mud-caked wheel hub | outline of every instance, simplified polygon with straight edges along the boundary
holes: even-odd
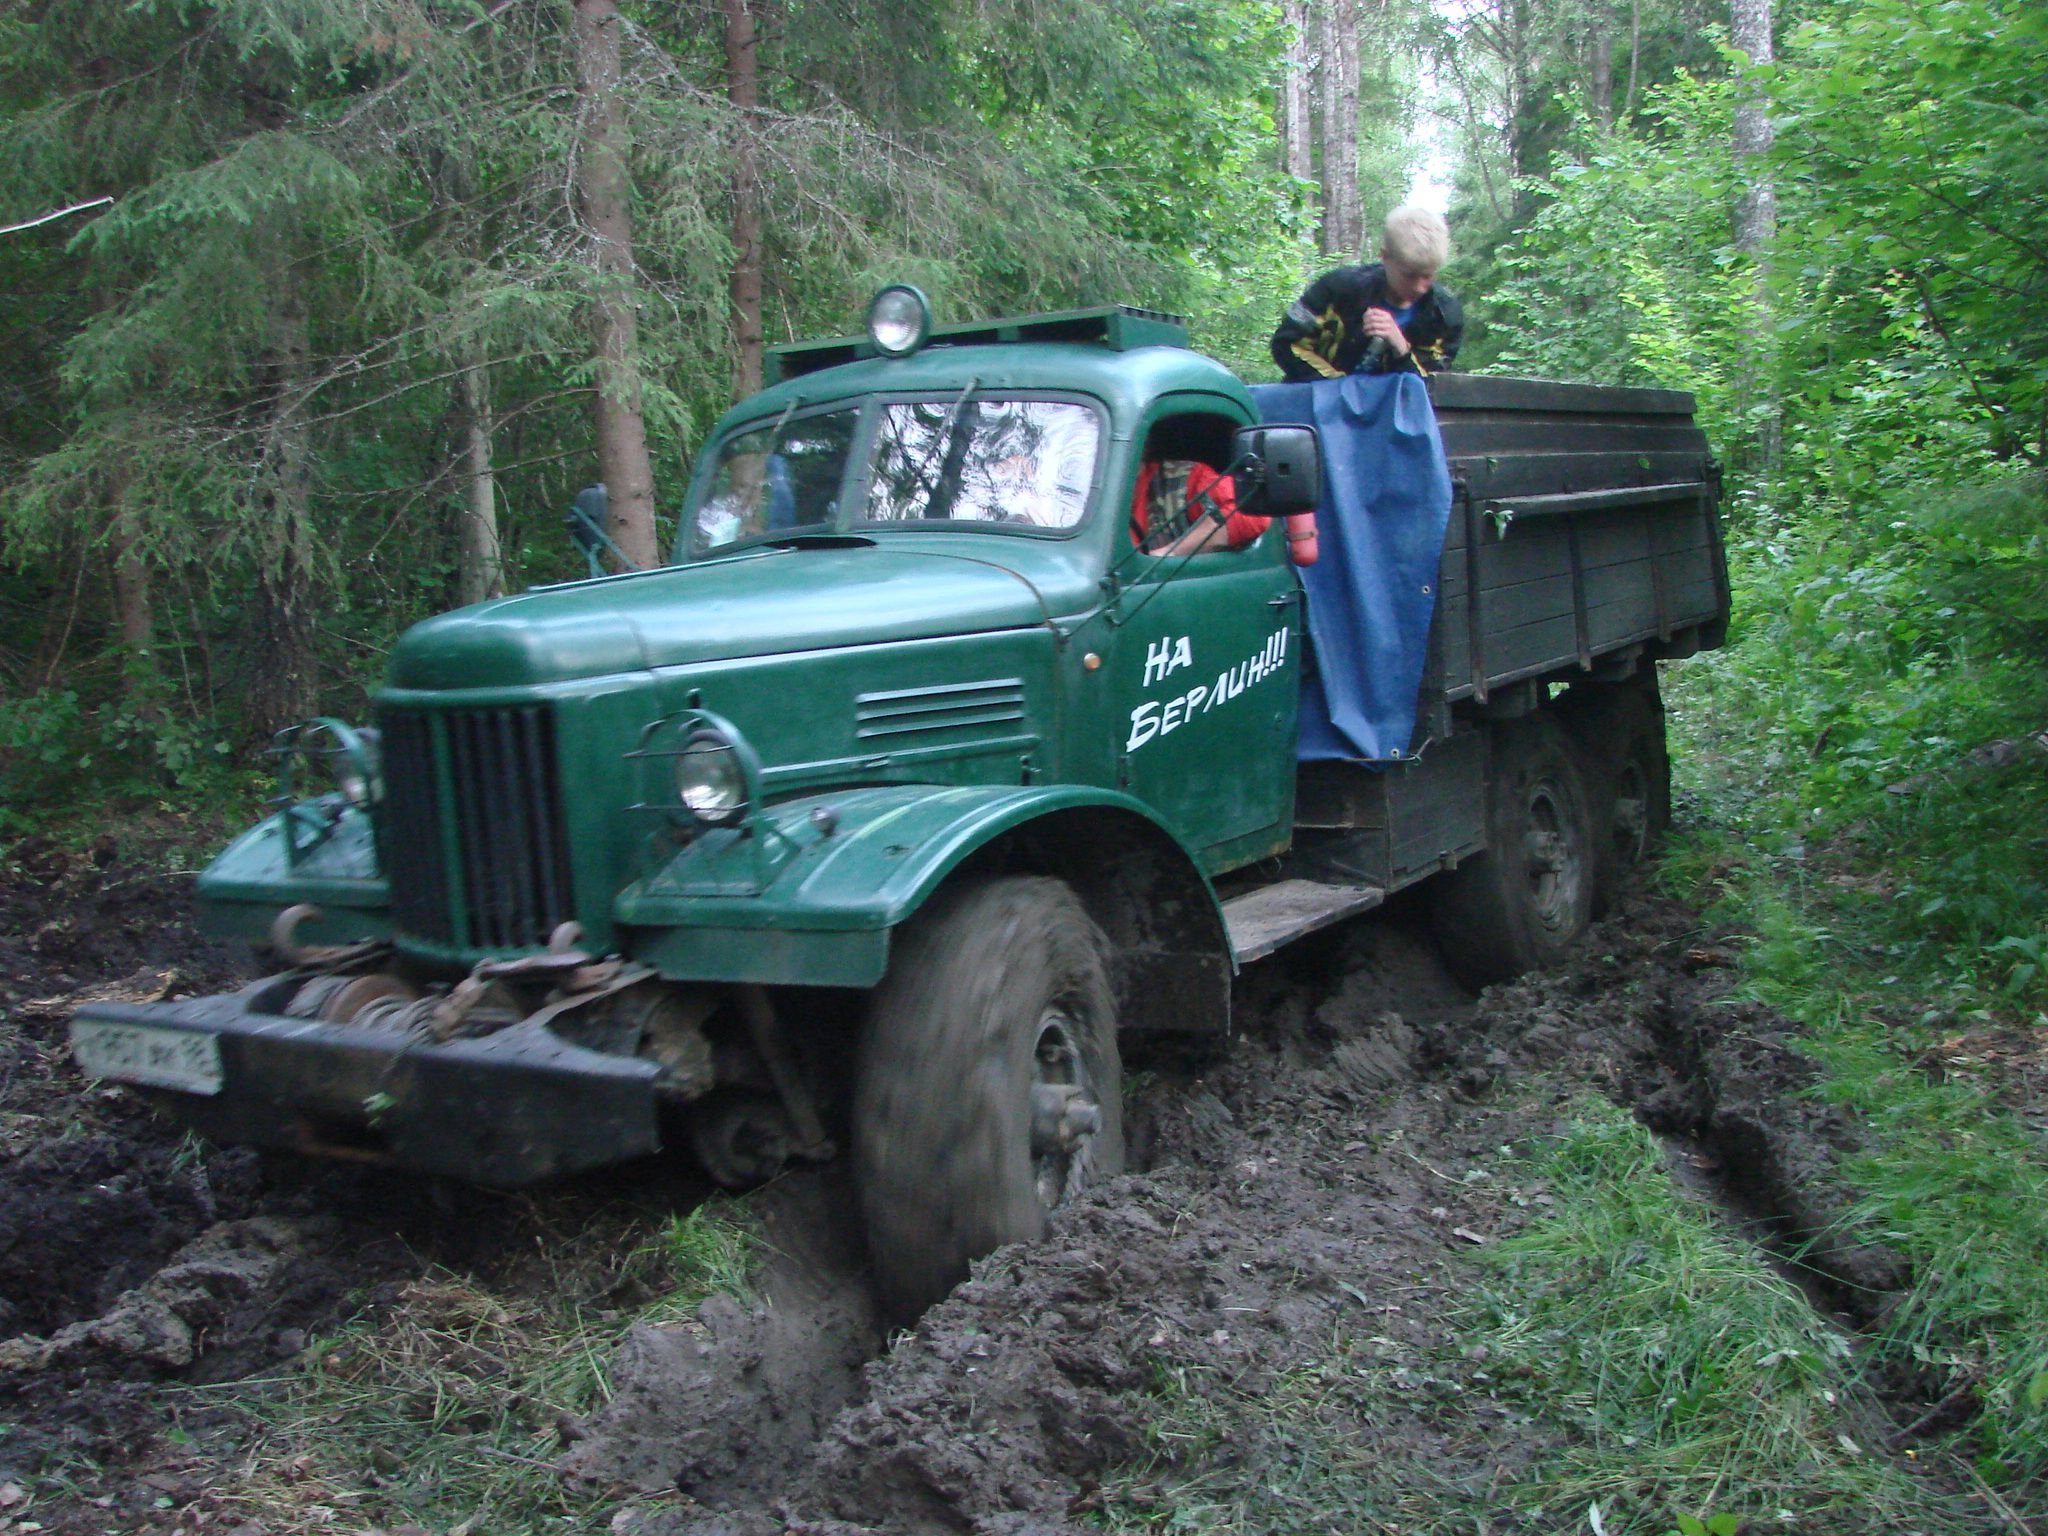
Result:
[[[1123,1146],[1115,1001],[1108,974],[1107,942],[1069,886],[1043,877],[1007,877],[966,885],[944,895],[900,933],[888,978],[876,993],[863,1037],[854,1104],[855,1166],[877,1283],[886,1312],[905,1321],[964,1277],[971,1261],[1004,1245],[1039,1237],[1049,1216],[1089,1186],[1122,1171]]]
[[[1033,1060],[1033,1078],[1030,1090],[1030,1140],[1033,1177],[1040,1205],[1049,1213],[1063,1203],[1073,1190],[1085,1184],[1093,1142],[1103,1126],[1103,1114],[1096,1088],[1088,1079],[1086,1067],[1071,1040],[1073,1023],[1057,1011],[1048,1011],[1042,1020]]]

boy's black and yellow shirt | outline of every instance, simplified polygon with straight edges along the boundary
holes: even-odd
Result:
[[[1443,371],[1452,365],[1463,335],[1463,311],[1455,296],[1438,286],[1420,298],[1401,330],[1411,349],[1407,356],[1367,357],[1370,340],[1363,327],[1364,313],[1374,307],[1397,311],[1382,264],[1339,267],[1318,278],[1286,312],[1271,341],[1271,352],[1287,381],[1304,382],[1356,372],[1373,373],[1409,371],[1425,374]]]

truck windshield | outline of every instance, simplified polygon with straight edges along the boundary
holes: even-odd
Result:
[[[728,438],[720,447],[710,483],[688,520],[685,532],[686,553],[693,558],[748,539],[785,533],[829,529],[836,520],[840,493],[859,415],[857,408],[846,408],[778,421]]]
[[[953,399],[892,403],[881,406],[868,495],[860,516],[869,523],[934,522],[1001,523],[1059,530],[1075,527],[1085,514],[1094,475],[1100,427],[1094,410],[1072,401],[961,397]]]

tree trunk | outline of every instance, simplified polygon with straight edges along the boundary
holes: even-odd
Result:
[[[575,0],[573,35],[581,120],[580,149],[575,178],[579,207],[595,246],[595,293],[590,315],[597,366],[595,424],[600,472],[608,491],[610,535],[628,560],[644,569],[659,564],[654,525],[654,496],[637,363],[636,285],[625,125],[620,108],[622,23],[614,0]]]
[[[1321,110],[1321,180],[1323,199],[1322,249],[1327,256],[1354,256],[1359,252],[1361,223],[1357,179],[1358,101],[1359,97],[1356,0],[1319,0],[1318,13],[1321,24],[1319,63]]]
[[[1363,251],[1364,237],[1358,170],[1360,99],[1359,0],[1333,0],[1337,24],[1338,70],[1337,122],[1332,129],[1339,160],[1338,181],[1342,194],[1343,246],[1346,251]]]
[[[1744,189],[1736,220],[1735,236],[1738,247],[1761,258],[1775,232],[1775,184],[1763,160],[1774,144],[1774,132],[1762,94],[1753,89],[1740,98],[1734,114],[1733,145]],[[1731,0],[1732,41],[1737,49],[1748,55],[1751,65],[1767,65],[1773,61],[1771,0]]]
[[[140,529],[133,512],[119,507],[122,487],[118,484],[110,491],[112,572],[117,638],[122,652],[126,694],[131,707],[141,718],[156,719],[162,714],[157,657],[155,651],[152,571],[141,547]]]
[[[1635,114],[1638,92],[1641,46],[1641,0],[1631,0],[1630,25],[1630,54],[1628,80],[1622,113],[1623,120],[1631,123]]]
[[[736,397],[743,397],[761,388],[763,343],[762,290],[762,212],[754,136],[757,128],[758,76],[752,0],[724,0],[725,40],[728,97],[734,118],[732,232],[734,257],[729,286],[735,349],[734,384]]]
[[[492,424],[487,372],[480,364],[465,369],[460,378],[465,455],[466,503],[459,528],[456,602],[460,607],[502,595],[503,589],[491,441]]]
[[[1281,88],[1281,114],[1284,136],[1284,171],[1290,176],[1306,181],[1314,178],[1313,147],[1313,123],[1311,85],[1315,63],[1310,33],[1309,0],[1286,0],[1285,13],[1288,37]]]
[[[1767,159],[1775,138],[1763,92],[1753,86],[1740,96],[1735,111],[1732,137],[1738,177],[1743,189],[1736,213],[1734,234],[1737,246],[1752,257],[1754,277],[1749,384],[1752,399],[1762,405],[1757,440],[1758,468],[1767,475],[1774,469],[1779,454],[1780,428],[1775,379],[1775,332],[1769,288],[1769,256],[1775,232],[1775,184]],[[1752,66],[1773,62],[1771,0],[1731,0],[1731,30],[1734,46],[1747,55]]]
[[[153,664],[154,629],[151,572],[141,549],[140,527],[132,510],[123,507],[124,475],[108,488],[107,503],[117,637],[130,667]]]
[[[1596,122],[1603,132],[1613,129],[1613,104],[1612,41],[1606,29],[1605,17],[1595,19],[1589,42],[1590,105]]]
[[[251,724],[270,735],[312,714],[317,695],[316,677],[310,446],[299,408],[309,369],[310,349],[307,313],[289,273],[270,312],[273,401],[263,444],[263,533],[260,540],[255,603],[248,630],[250,671],[245,693]]]
[[[69,571],[68,593],[61,578],[44,610],[44,619],[37,643],[24,672],[21,691],[25,695],[37,694],[53,686],[61,674],[64,658],[79,616],[86,572],[90,564],[85,551],[78,549],[76,538],[67,535],[49,567],[55,571]]]
[[[1537,67],[1536,42],[1526,0],[1504,0],[1499,9],[1505,117],[1508,128],[1509,176],[1516,182],[1536,168],[1531,163],[1535,156],[1532,144],[1542,130],[1540,104],[1535,98],[1530,84]],[[1532,194],[1518,186],[1513,198],[1518,222],[1529,214]]]

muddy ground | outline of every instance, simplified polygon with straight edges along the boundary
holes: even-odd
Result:
[[[659,1536],[1072,1531],[1161,1512],[1191,1479],[1259,1487],[1279,1528],[1304,1451],[1243,1406],[1287,1387],[1343,1333],[1363,1341],[1355,1368],[1320,1394],[1332,1446],[1368,1455],[1380,1486],[1468,1493],[1477,1531],[1524,1529],[1493,1495],[1561,1434],[1447,1344],[1445,1304],[1471,1282],[1471,1256],[1541,1213],[1548,1193],[1512,1183],[1502,1153],[1545,1136],[1577,1094],[1604,1091],[1669,1139],[1673,1169],[1763,1245],[1822,1237],[1798,1272],[1815,1303],[1851,1330],[1876,1320],[1908,1277],[1896,1254],[1854,1240],[1836,1170],[1857,1134],[1840,1112],[1800,1095],[1814,1075],[1781,1019],[1728,1001],[1733,953],[1677,905],[1637,896],[1601,925],[1569,967],[1472,997],[1448,978],[1417,915],[1399,906],[1297,945],[1240,978],[1240,1037],[1222,1050],[1131,1053],[1132,1172],[1065,1213],[1043,1244],[996,1253],[912,1331],[885,1339],[863,1285],[850,1195],[836,1169],[790,1176],[752,1199],[772,1253],[751,1306],[716,1298],[682,1326],[635,1329],[614,1361],[612,1404],[589,1422],[562,1424],[558,1474],[591,1497],[589,1528]],[[63,1044],[70,1008],[87,996],[153,997],[216,990],[236,979],[239,957],[195,937],[183,881],[33,844],[15,848],[0,891],[0,1529],[69,1536],[216,1531],[265,1536],[221,1497],[242,1469],[234,1393],[166,1405],[166,1385],[273,1376],[351,1311],[405,1304],[405,1286],[434,1269],[503,1285],[543,1238],[529,1205],[344,1171],[307,1176],[187,1139],[126,1092],[80,1081]],[[1232,1416],[1213,1434],[1155,1444],[1146,1433],[1156,1406],[1192,1398]],[[1938,1404],[1946,1382],[1894,1382],[1879,1443]],[[661,1181],[631,1174],[589,1197],[643,1199]]]

